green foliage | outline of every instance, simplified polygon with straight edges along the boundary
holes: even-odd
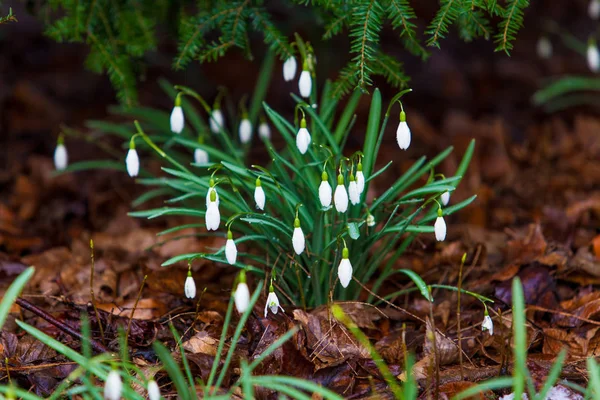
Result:
[[[9,11],[7,15],[3,17],[0,17],[0,25],[3,24],[10,22],[19,22],[14,14],[13,15],[12,8],[9,8]]]
[[[268,7],[263,0],[180,1],[155,0],[98,0],[89,2],[73,0],[51,0],[46,11],[49,17],[48,35],[60,42],[86,42],[91,49],[85,65],[97,73],[107,72],[121,102],[129,107],[136,103],[136,76],[143,76],[144,56],[157,49],[157,28],[164,25],[178,43],[176,56],[173,61],[173,69],[183,69],[194,60],[201,62],[216,61],[234,48],[242,51],[249,60],[253,58],[250,39],[254,33],[260,34],[264,42],[281,60],[300,55],[300,66],[307,55],[301,45],[295,48],[288,38],[294,34],[285,28],[294,24],[281,20],[281,13]],[[490,18],[495,16],[501,20],[494,38],[497,51],[510,51],[516,34],[523,23],[524,11],[530,3],[525,0],[507,0],[501,6],[498,1],[476,0],[442,0],[438,11],[429,23],[418,18],[409,0],[357,0],[350,2],[343,0],[289,0],[281,3],[290,16],[303,15],[314,25],[322,24],[321,37],[327,41],[337,35],[348,35],[350,42],[350,59],[336,81],[329,95],[340,96],[358,88],[365,91],[372,85],[373,76],[381,75],[393,86],[399,88],[406,86],[408,79],[397,59],[380,47],[380,32],[388,22],[406,51],[425,60],[429,54],[424,45],[439,47],[441,39],[447,36],[452,25],[456,25],[461,38],[468,41],[478,37],[489,38],[492,33]],[[428,37],[425,41],[419,36],[423,33]]]

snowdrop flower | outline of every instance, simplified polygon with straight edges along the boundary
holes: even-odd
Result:
[[[193,280],[191,269],[188,269],[188,272],[187,277],[184,284],[184,291],[186,298],[191,299],[195,298],[196,294],[196,287],[194,279]]]
[[[310,74],[310,72],[308,71],[306,63],[301,73],[299,80],[299,91],[301,96],[305,98],[311,97],[310,96],[312,89],[312,80]]]
[[[211,178],[209,182],[209,189],[206,196],[206,205],[208,208],[210,201],[211,189],[214,189],[216,199],[217,207],[220,204],[219,197],[215,183],[213,179]]]
[[[215,107],[212,111],[210,116],[210,120],[209,122],[210,128],[213,133],[219,133],[222,128],[224,125],[224,118],[223,114],[220,109],[221,108]]]
[[[227,239],[225,247],[225,252],[226,258],[228,262],[230,265],[234,265],[236,263],[237,255],[237,249],[234,241],[232,238],[232,232],[228,229],[227,235]]]
[[[130,177],[136,177],[139,172],[140,163],[138,155],[133,140],[130,143],[130,148],[128,151],[125,162],[126,162],[126,168],[128,173]]]
[[[151,379],[148,383],[147,389],[148,391],[148,396],[149,400],[160,400],[161,395],[160,394],[160,389],[157,383],[154,379]]]
[[[113,369],[109,373],[105,382],[104,391],[104,400],[120,400],[121,396],[122,388],[123,387],[121,378],[117,370]]]
[[[348,194],[344,185],[344,178],[340,172],[337,179],[338,183],[334,195],[334,201],[335,207],[338,212],[343,213],[347,211],[348,205]]]
[[[590,40],[588,44],[587,53],[587,62],[589,69],[593,72],[597,72],[600,68],[600,56],[598,48],[594,40]]]
[[[369,212],[366,218],[366,223],[368,227],[372,227],[375,226],[376,222],[374,216],[371,214]]]
[[[209,163],[209,158],[208,154],[205,150],[198,148],[196,148],[194,152],[194,161],[195,163],[200,165],[204,165]]]
[[[267,316],[269,308],[273,314],[277,314],[279,307],[283,312],[284,310],[280,305],[279,299],[278,298],[274,291],[273,285],[271,285],[269,290],[269,294],[266,301],[264,313],[265,319]]]
[[[599,18],[600,14],[600,0],[590,0],[590,2],[588,8],[588,14],[590,18],[595,20]]]
[[[264,210],[266,198],[265,193],[261,185],[260,177],[256,179],[256,184],[255,188],[254,197],[256,203],[256,207],[261,210]]]
[[[292,56],[289,56],[285,61],[283,65],[283,76],[285,81],[291,81],[294,77],[296,75],[297,65],[296,59]]]
[[[358,192],[359,196],[364,192],[365,184],[365,178],[363,172],[363,167],[361,162],[360,161],[357,165],[356,181],[358,188]]]
[[[215,188],[210,187],[209,192],[210,200],[205,214],[206,226],[208,230],[215,230],[215,231],[219,228],[220,222],[220,213],[218,208],[218,204],[216,200],[216,192]]]
[[[180,93],[175,100],[175,105],[172,111],[170,118],[170,125],[172,133],[180,134],[184,127],[184,116],[183,111],[181,105]]]
[[[449,191],[445,191],[440,197],[441,200],[443,205],[446,206],[449,202],[450,198],[450,194]]]
[[[442,209],[438,207],[438,216],[434,225],[434,229],[435,235],[437,241],[444,241],[446,236],[446,224],[444,220],[442,214],[443,216]]]
[[[547,59],[551,58],[553,50],[551,41],[545,36],[541,36],[538,40],[536,47],[537,55],[542,59]]]
[[[332,197],[332,188],[328,181],[328,175],[326,171],[322,171],[322,179],[321,183],[319,187],[319,199],[321,204],[323,208],[327,208],[331,205]]]
[[[352,278],[352,274],[353,270],[351,263],[349,259],[349,253],[348,249],[344,246],[342,253],[342,259],[340,262],[338,269],[338,277],[342,286],[345,288],[348,286]]]
[[[481,326],[482,326],[482,331],[489,331],[490,336],[493,335],[493,331],[494,327],[493,326],[493,322],[486,309],[485,312],[484,319]]]
[[[311,142],[311,136],[309,132],[306,127],[306,121],[303,117],[300,124],[300,128],[298,132],[296,137],[296,141],[297,147],[301,154],[305,154],[306,153]]]
[[[357,183],[353,174],[351,173],[350,177],[349,178],[350,182],[349,183],[348,191],[350,202],[354,205],[358,204],[360,201],[360,196]]]
[[[68,155],[67,150],[64,144],[64,139],[61,133],[58,138],[57,143],[54,154],[54,163],[56,171],[61,171],[67,168],[68,162]]]
[[[305,238],[301,227],[299,218],[296,217],[294,221],[294,228],[292,240],[293,247],[296,254],[300,255],[304,252],[305,248]]]
[[[252,125],[249,119],[248,119],[247,115],[245,115],[240,123],[239,128],[239,135],[240,141],[242,144],[246,144],[250,142],[252,133]]]
[[[237,309],[240,314],[242,314],[248,309],[250,297],[249,289],[246,283],[245,271],[242,270],[239,275],[239,282],[236,289],[234,293],[234,301]]]
[[[411,140],[411,132],[406,122],[406,116],[404,111],[401,111],[400,116],[400,122],[397,129],[396,136],[397,142],[401,150],[406,150],[410,146]]]
[[[266,140],[271,138],[271,131],[269,125],[265,122],[261,122],[258,128],[258,133],[260,138],[264,140]]]

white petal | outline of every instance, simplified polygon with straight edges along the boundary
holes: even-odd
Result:
[[[256,207],[261,210],[264,210],[266,199],[265,193],[262,187],[263,186],[257,186],[255,187],[254,198],[256,203]]]
[[[343,258],[340,263],[338,269],[338,277],[342,286],[345,288],[348,286],[352,278],[352,274],[353,270],[351,263],[349,259]]]
[[[305,154],[306,153],[311,142],[311,136],[309,132],[306,128],[300,128],[298,132],[296,137],[296,141],[297,147],[301,154]]]
[[[235,243],[232,239],[228,239],[226,242],[225,251],[226,258],[229,264],[233,265],[236,263],[237,257],[237,249]]]
[[[397,142],[401,150],[406,150],[410,146],[411,140],[411,133],[407,123],[404,121],[399,123],[396,134],[397,138]]]
[[[356,182],[358,186],[359,195],[361,195],[363,193],[365,186],[365,179],[364,175],[362,171],[357,171],[356,178]]]
[[[249,303],[249,289],[246,283],[239,283],[234,294],[234,299],[236,308],[240,314],[244,313],[248,309]]]
[[[437,217],[434,227],[435,236],[437,241],[444,241],[446,236],[446,224],[443,218],[444,217]]]
[[[553,50],[552,48],[552,44],[549,39],[545,36],[541,36],[538,40],[536,47],[537,55],[542,59],[547,59],[551,58]]]
[[[445,206],[449,203],[450,197],[450,193],[447,191],[445,191],[441,196],[441,200],[443,205]]]
[[[68,164],[68,156],[66,148],[64,144],[58,144],[55,150],[54,155],[54,162],[56,170],[60,171],[65,170]]]
[[[376,222],[374,216],[371,214],[369,214],[366,219],[366,223],[368,227],[374,227]]]
[[[252,126],[251,122],[247,119],[243,119],[240,123],[239,129],[239,133],[240,141],[243,144],[249,143],[252,135]]]
[[[186,297],[190,299],[191,299],[195,298],[196,294],[196,286],[193,277],[189,276],[187,276],[184,286],[184,292]]]
[[[148,383],[148,396],[149,400],[160,400],[161,395],[160,393],[160,389],[156,381],[152,379]]]
[[[224,125],[224,117],[220,109],[213,109],[211,113],[209,124],[210,124],[210,128],[213,133],[219,133],[221,129]]]
[[[490,335],[493,335],[493,331],[494,327],[493,326],[493,322],[490,316],[489,315],[485,315],[484,318],[482,325],[482,331],[488,330]]]
[[[295,228],[293,234],[292,242],[294,250],[298,256],[299,255],[302,254],[305,248],[305,238],[303,232],[301,228]]]
[[[264,314],[266,318],[269,308],[273,314],[277,314],[279,308],[283,309],[280,305],[279,300],[275,292],[270,292],[266,301]]]
[[[184,127],[184,116],[183,111],[181,106],[175,106],[172,111],[170,118],[170,121],[171,131],[177,134],[181,133]]]
[[[588,8],[588,14],[591,19],[598,19],[600,15],[600,1],[598,0],[590,0],[590,2]]]
[[[262,139],[270,139],[271,135],[271,131],[269,125],[265,122],[264,122],[259,125],[258,130],[259,137]]]
[[[205,217],[207,230],[215,230],[215,231],[219,228],[220,222],[220,213],[216,202],[210,202],[207,209]]]
[[[321,205],[325,208],[330,206],[331,205],[332,197],[332,189],[328,181],[324,181],[322,180],[320,185],[319,188],[319,198]]]
[[[126,168],[128,173],[130,177],[135,177],[138,175],[139,171],[139,158],[136,150],[134,149],[129,149],[129,150],[126,157]]]
[[[116,370],[111,370],[108,375],[105,383],[104,390],[104,400],[120,400],[121,396],[122,388],[122,382],[121,378],[119,374]]]
[[[334,201],[335,207],[338,212],[343,213],[347,211],[349,201],[348,196],[346,189],[344,185],[337,185],[334,196]]]
[[[307,98],[310,96],[312,89],[312,80],[310,74],[307,70],[303,70],[300,76],[299,83],[299,91],[301,96]]]
[[[358,188],[356,181],[350,181],[348,189],[349,198],[351,203],[354,205],[358,204],[360,201],[360,196]]]
[[[220,203],[218,192],[215,186],[214,188],[212,188],[215,191],[216,199],[215,201],[218,207]],[[207,208],[210,203],[210,193],[211,189],[210,187],[209,189],[206,196],[206,204]]]
[[[291,81],[294,77],[296,73],[297,65],[296,59],[292,56],[287,59],[286,60],[283,65],[283,72],[284,80],[287,81]]]
[[[208,154],[205,150],[198,148],[194,150],[194,159],[195,163],[201,165],[208,164],[209,162],[209,158]]]
[[[600,56],[598,48],[596,45],[590,45],[592,44],[588,45],[587,54],[587,61],[589,69],[593,72],[597,72],[599,70],[600,66]]]

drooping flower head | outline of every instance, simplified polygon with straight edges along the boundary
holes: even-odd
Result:
[[[216,189],[212,186],[209,190],[209,201],[207,209],[205,216],[206,226],[208,230],[215,230],[215,231],[219,228],[220,222],[220,214],[218,206]]]
[[[323,208],[327,208],[331,205],[332,197],[332,188],[328,181],[328,175],[326,171],[323,171],[321,176],[322,178],[321,183],[319,187],[319,199],[321,204]]]
[[[536,47],[536,51],[539,58],[544,59],[550,59],[552,56],[553,50],[552,43],[548,37],[544,35],[540,36],[537,42]]]
[[[236,263],[237,257],[237,248],[235,243],[232,237],[232,233],[231,230],[228,230],[227,235],[227,239],[225,247],[225,252],[226,258],[228,262],[230,265],[234,265]]]
[[[349,199],[348,198],[348,194],[344,185],[344,178],[340,171],[337,178],[337,186],[334,195],[334,201],[335,207],[338,212],[343,213],[347,211]]]
[[[267,317],[268,311],[269,309],[274,314],[278,314],[278,309],[281,309],[281,311],[285,311],[284,310],[280,305],[279,299],[274,291],[273,285],[271,283],[269,290],[269,294],[267,298],[265,306],[264,313],[265,318]]]
[[[494,329],[492,320],[488,313],[487,306],[485,309],[484,315],[484,319],[481,326],[482,327],[482,331],[484,331],[488,330],[491,337],[493,335],[493,331]]]
[[[191,268],[189,268],[188,271],[184,286],[184,291],[186,298],[191,299],[195,298],[196,294],[196,287],[195,282],[192,276]]]
[[[224,117],[222,112],[219,106],[215,105],[211,113],[209,122],[210,128],[213,133],[219,133],[220,131],[224,126]]]
[[[237,286],[234,293],[234,300],[236,307],[237,311],[242,315],[247,310],[249,306],[250,296],[249,289],[246,283],[246,275],[244,270],[241,270],[239,274]]]
[[[312,79],[310,73],[308,69],[308,63],[305,59],[303,66],[303,69],[300,76],[299,81],[299,91],[301,96],[305,98],[309,98],[312,90]]]
[[[266,199],[265,193],[262,187],[260,177],[256,179],[256,184],[255,188],[254,197],[257,209],[264,210]]]
[[[270,140],[271,136],[271,131],[269,126],[267,122],[266,121],[262,121],[259,125],[258,130],[258,134],[261,139],[266,140]]]
[[[450,198],[450,194],[449,191],[445,191],[440,197],[441,201],[442,201],[442,205],[446,206],[449,202]]]
[[[360,195],[358,187],[358,185],[354,176],[352,173],[350,173],[349,180],[348,192],[350,201],[353,205],[357,205],[360,201]]]
[[[174,107],[170,116],[170,125],[172,133],[180,134],[184,127],[185,122],[184,121],[184,117],[183,110],[181,106],[181,92],[175,97],[175,103]]]
[[[119,373],[116,369],[112,369],[109,373],[105,382],[104,391],[104,400],[120,400],[123,386],[121,378]]]
[[[135,147],[134,136],[130,141],[130,146],[125,160],[126,164],[126,168],[128,173],[130,177],[136,177],[139,172],[140,163],[138,155]]]
[[[147,388],[149,400],[160,400],[161,395],[160,393],[160,389],[157,383],[154,379],[150,379],[152,380],[149,380]]]
[[[249,119],[247,114],[246,113],[244,114],[239,126],[239,135],[240,141],[242,144],[246,144],[250,142],[252,135],[252,125]]]
[[[61,133],[57,140],[57,145],[55,149],[54,156],[54,163],[56,171],[62,171],[67,168],[68,162],[68,155],[67,150],[64,144],[64,137]]]
[[[402,110],[400,114],[400,122],[397,129],[396,136],[397,142],[401,150],[405,150],[409,148],[411,141],[411,132],[406,121],[406,113]]]
[[[294,221],[294,229],[293,233],[292,242],[294,250],[297,255],[301,255],[305,249],[305,238],[301,227],[299,218],[297,216]]]
[[[296,58],[295,60],[294,56],[289,56],[285,61],[283,65],[283,76],[285,81],[287,82],[293,80],[294,76],[296,75],[297,65]]]
[[[589,69],[593,72],[597,72],[600,68],[600,55],[598,47],[594,39],[590,38],[588,42],[587,55],[587,62]]]
[[[303,116],[300,123],[300,128],[297,134],[296,139],[296,143],[297,147],[301,154],[305,154],[306,153],[311,142],[311,135],[306,127],[307,125],[306,120]]]
[[[360,162],[357,165],[356,182],[357,182],[359,197],[364,192],[365,186],[365,179],[363,171],[363,167],[362,162],[358,161]]]
[[[376,222],[374,216],[370,213],[368,213],[366,219],[366,223],[368,227],[372,227],[375,226]]]
[[[342,252],[342,259],[338,267],[338,277],[342,286],[345,288],[348,286],[352,278],[353,269],[351,263],[349,259],[349,250],[345,245]]]
[[[590,0],[590,2],[588,6],[588,14],[591,19],[596,20],[599,18],[600,14],[600,0]]]
[[[434,225],[434,230],[435,236],[437,241],[444,241],[446,236],[446,224],[443,218],[443,213],[441,208],[442,207],[438,208],[438,215],[436,219],[436,221]]]
[[[210,202],[211,189],[215,189],[214,190],[217,206],[219,206],[219,197],[217,189],[215,182],[213,178],[212,177],[209,181],[209,190],[207,191],[206,200],[206,204],[207,208]]]

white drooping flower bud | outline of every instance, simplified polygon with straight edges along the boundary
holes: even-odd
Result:
[[[306,153],[311,142],[311,136],[309,132],[306,127],[307,126],[305,118],[302,118],[300,125],[300,128],[297,134],[296,139],[296,143],[297,147],[301,154],[305,154]]]
[[[194,152],[194,161],[195,163],[200,165],[204,165],[209,163],[209,158],[208,154],[205,150],[198,148],[196,148]]]
[[[61,133],[58,139],[54,154],[54,163],[56,171],[62,171],[67,168],[68,162],[68,155],[67,150],[64,144],[64,139]]]
[[[312,79],[310,73],[307,69],[303,69],[300,76],[299,81],[299,91],[301,96],[305,98],[311,97],[310,96],[312,89]]]
[[[352,205],[357,205],[360,201],[360,196],[357,183],[353,174],[351,173],[349,180],[348,193],[350,201]]]
[[[218,192],[213,179],[211,178],[209,182],[209,190],[207,191],[206,200],[206,204],[207,208],[210,202],[211,189],[214,189],[217,206],[220,204]]]
[[[296,217],[294,223],[294,228],[292,240],[293,247],[296,254],[300,255],[304,252],[305,248],[305,238],[302,229],[300,225],[300,220]]]
[[[357,166],[356,183],[357,181],[359,197],[364,192],[365,186],[365,178],[363,172],[363,167],[361,162],[359,162]]]
[[[588,44],[587,53],[587,62],[589,69],[593,72],[597,72],[600,68],[600,54],[597,46],[594,40],[590,40]]]
[[[264,313],[266,319],[267,315],[269,308],[273,314],[277,314],[279,307],[283,312],[284,310],[280,305],[279,299],[278,298],[274,291],[273,285],[271,285],[270,288],[269,294],[266,301]]]
[[[261,183],[260,178],[257,178],[256,181],[254,196],[256,207],[261,210],[264,210],[266,199],[265,193],[262,187]]]
[[[258,128],[258,133],[260,138],[264,140],[270,140],[271,136],[271,131],[269,125],[265,122],[261,122]]]
[[[250,142],[252,135],[252,125],[250,121],[247,117],[244,117],[240,123],[239,128],[239,135],[240,141],[242,144],[246,144]]]
[[[376,222],[374,217],[373,215],[369,213],[366,218],[366,223],[368,227],[372,227],[375,226]]]
[[[537,43],[536,48],[537,54],[539,58],[543,59],[547,59],[551,58],[553,50],[551,41],[550,41],[548,37],[544,36],[540,36]]]
[[[446,206],[449,202],[450,198],[450,195],[449,191],[445,191],[441,196],[442,205]]]
[[[236,263],[237,257],[237,250],[236,245],[233,239],[232,238],[232,233],[229,229],[227,235],[227,239],[225,247],[225,252],[226,258],[229,264],[233,265]]]
[[[188,272],[184,285],[184,293],[186,297],[186,298],[191,299],[195,298],[196,294],[196,287],[194,279],[193,279],[191,270],[188,270]]]
[[[588,6],[588,14],[590,18],[596,20],[599,18],[600,14],[600,0],[590,0],[590,2]]]
[[[126,168],[128,173],[130,177],[136,177],[139,172],[140,163],[138,155],[136,149],[130,145],[130,149],[128,151],[126,158]]]
[[[246,283],[246,278],[244,269],[239,273],[239,282],[234,293],[234,300],[236,307],[237,311],[242,315],[248,309],[250,298],[250,294],[249,289]]]
[[[344,180],[343,176],[340,172],[337,179],[337,186],[334,195],[334,201],[335,207],[338,212],[343,213],[347,211],[349,199],[348,198],[348,194],[344,185]]]
[[[285,81],[291,81],[294,77],[296,75],[297,65],[296,59],[292,56],[289,56],[285,61],[283,65],[283,76]]]
[[[342,259],[338,267],[338,277],[342,286],[345,288],[348,286],[352,278],[352,274],[353,270],[351,263],[349,259],[349,251],[345,246],[342,252]]]
[[[218,108],[213,108],[212,112],[211,113],[209,122],[210,128],[213,133],[219,133],[220,131],[224,126],[224,117],[222,111]]]
[[[122,387],[123,387],[121,378],[117,370],[113,369],[109,373],[105,382],[104,391],[104,400],[120,400],[122,391]]]
[[[332,188],[328,181],[328,175],[326,171],[322,171],[322,179],[321,183],[319,187],[319,199],[321,204],[323,208],[327,208],[331,205],[332,197]]]
[[[442,210],[440,207],[438,210],[438,216],[434,225],[434,229],[435,235],[437,241],[444,241],[446,236],[446,231],[447,227],[442,215]]]
[[[160,389],[157,383],[154,379],[151,379],[148,383],[147,389],[148,393],[148,399],[151,400],[160,400],[161,396],[160,391]]]
[[[396,136],[397,142],[401,150],[406,150],[410,146],[411,140],[411,132],[407,124],[406,119],[405,111],[401,111],[400,116],[400,122],[397,129]]]
[[[482,331],[484,331],[488,330],[491,337],[492,334],[493,336],[493,329],[494,331],[493,322],[491,318],[487,312],[487,309],[485,312],[484,319],[481,326],[482,326]]]
[[[170,125],[172,133],[180,134],[184,127],[185,122],[184,121],[184,116],[183,111],[181,105],[181,99],[179,94],[175,100],[175,105],[172,111],[170,118]]]
[[[216,200],[216,190],[212,187],[209,191],[210,200],[205,215],[206,226],[208,230],[218,230],[220,223],[220,214],[217,201]]]

